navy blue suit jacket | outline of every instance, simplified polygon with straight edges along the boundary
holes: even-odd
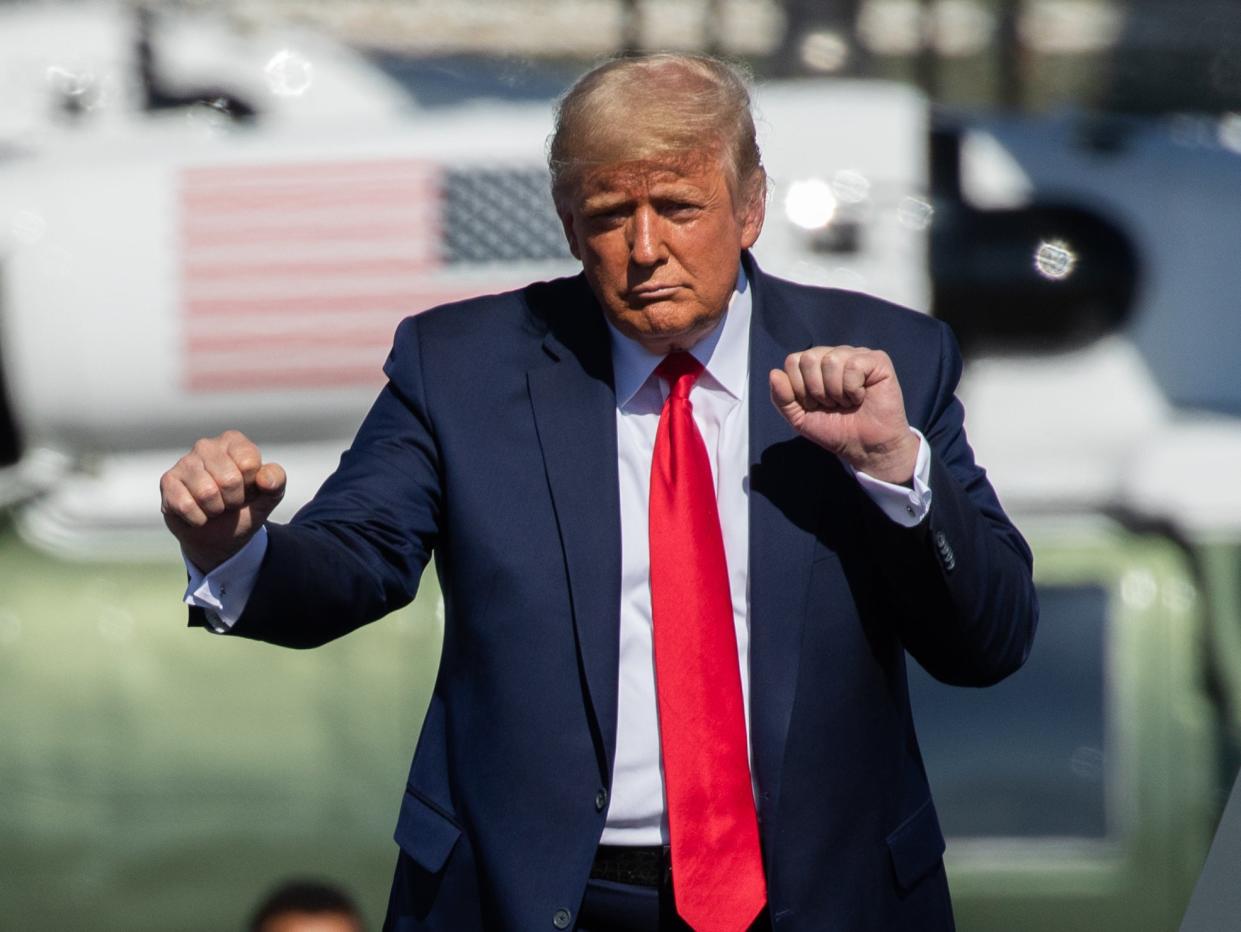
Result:
[[[446,612],[442,661],[397,821],[399,859],[386,928],[405,930],[551,930],[558,911],[577,913],[606,814],[617,717],[620,540],[614,395],[607,330],[582,275],[436,309],[402,322],[385,369],[389,380],[335,474],[288,526],[271,526],[269,552],[236,634],[297,647],[317,646],[409,602],[433,552]],[[948,328],[932,319],[863,295],[801,286],[766,276],[747,258],[753,290],[750,377],[750,652],[752,748],[771,913],[777,930],[946,930],[953,924],[941,859],[944,845],[916,741],[907,695],[906,651],[940,680],[976,686],[996,682],[1023,663],[1037,622],[1030,553],[971,457],[954,391],[962,364]],[[932,445],[933,508],[923,526],[901,529],[878,510],[835,456],[796,435],[768,401],[767,373],[793,351],[838,343],[883,348],[894,360],[910,421]]]

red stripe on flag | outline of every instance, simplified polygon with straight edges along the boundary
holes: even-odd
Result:
[[[416,203],[434,195],[435,189],[425,185],[409,184],[377,186],[370,184],[364,186],[356,185],[327,189],[303,187],[271,190],[230,188],[217,190],[195,190],[186,192],[182,200],[183,206],[194,211],[198,215],[232,214],[238,211],[277,210],[298,211],[319,208],[369,206],[389,207],[402,202]]]
[[[187,224],[182,229],[182,245],[187,251],[225,246],[268,244],[284,246],[329,242],[356,242],[375,241],[388,243],[408,241],[410,254],[418,254],[420,245],[426,242],[426,225],[412,220],[399,220],[386,223],[375,222],[353,225],[346,225],[321,220],[310,223],[275,226],[225,229],[205,228]]]
[[[210,371],[196,371],[192,369],[186,375],[186,386],[190,391],[243,392],[264,389],[297,389],[338,388],[352,386],[377,386],[383,383],[382,360],[378,360],[373,366],[345,366],[313,365],[286,368],[272,367]]]
[[[400,317],[441,304],[477,295],[484,289],[463,287],[432,292],[422,291],[329,295],[311,295],[295,297],[192,299],[185,303],[194,318],[246,316],[256,320],[263,315],[281,316],[293,314],[335,313],[353,314],[395,312]],[[488,285],[487,291],[495,290]]]
[[[262,355],[268,362],[271,353],[289,349],[322,347],[357,348],[373,347],[382,352],[390,346],[396,325],[395,319],[391,326],[362,330],[325,329],[321,330],[289,330],[256,334],[251,337],[254,342],[250,345],[239,347],[236,335],[231,333],[195,334],[188,337],[185,344],[190,353],[234,353],[238,358]]]
[[[293,278],[302,280],[313,279],[351,278],[359,276],[392,276],[417,274],[435,266],[428,258],[408,257],[370,259],[277,261],[257,263],[212,261],[188,262],[183,266],[183,280],[194,283],[243,281],[248,282],[265,279]]]

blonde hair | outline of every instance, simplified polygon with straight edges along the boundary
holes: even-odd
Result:
[[[634,57],[618,57],[600,64],[577,80],[558,103],[547,155],[556,209],[563,210],[584,173],[597,165],[710,153],[721,157],[738,208],[749,196],[763,196],[766,186],[745,77],[734,66],[709,56],[677,53],[658,53]]]

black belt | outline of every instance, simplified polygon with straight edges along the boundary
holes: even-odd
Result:
[[[662,887],[670,881],[670,859],[668,846],[621,846],[599,845],[590,874],[591,878],[620,883],[652,887]]]

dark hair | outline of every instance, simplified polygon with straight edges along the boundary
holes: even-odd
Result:
[[[249,932],[263,932],[264,925],[274,918],[289,913],[329,913],[346,915],[356,920],[361,929],[363,922],[361,914],[351,897],[340,888],[327,882],[311,879],[295,879],[281,884],[269,893],[256,909],[249,922]]]

